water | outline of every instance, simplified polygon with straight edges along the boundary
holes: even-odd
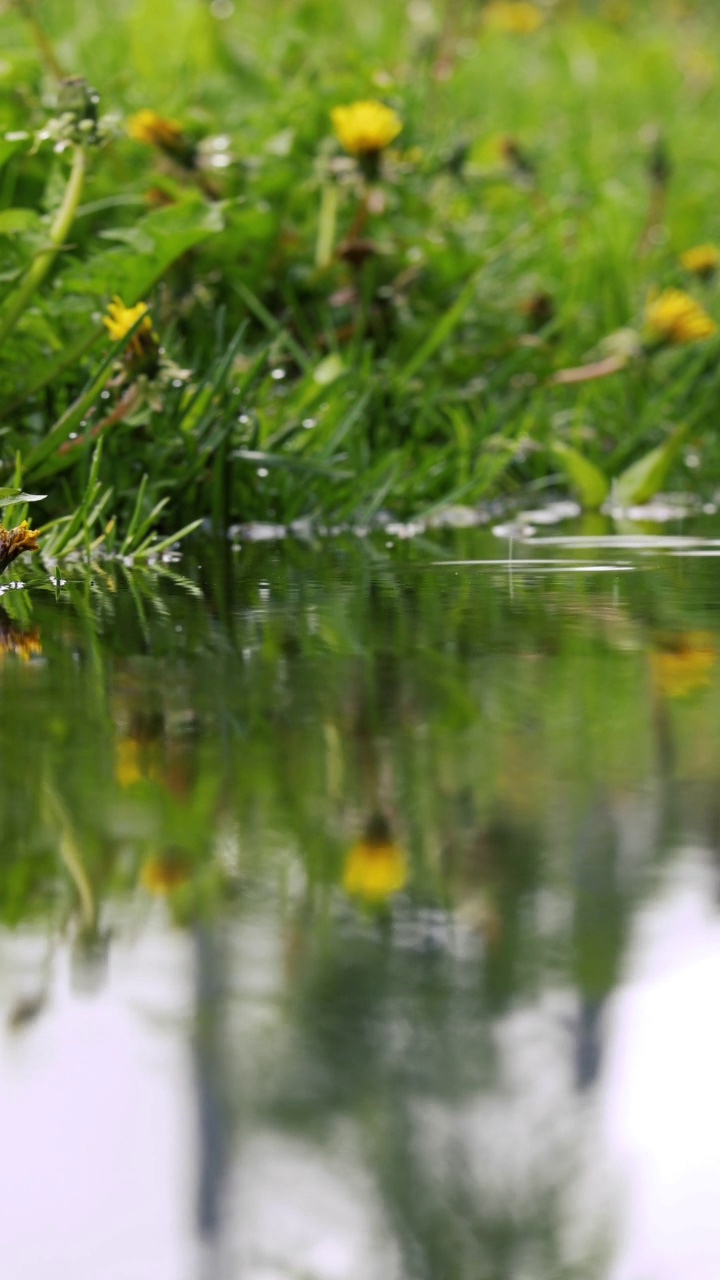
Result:
[[[521,519],[499,535],[474,529],[332,541],[315,548],[288,541],[206,551],[155,576],[108,565],[57,588],[36,570],[0,599],[2,802],[0,925],[0,1237],[7,1280],[585,1280],[715,1280],[720,1270],[719,1033],[713,1010],[720,981],[720,607],[717,521],[669,526],[551,526]]]

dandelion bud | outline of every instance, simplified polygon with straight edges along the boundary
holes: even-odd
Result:
[[[77,126],[87,132],[87,121],[90,126],[90,132],[94,132],[98,117],[99,96],[83,77],[75,76],[63,79],[60,84],[57,101],[58,111],[60,115],[73,117]]]
[[[197,162],[197,150],[193,141],[187,136],[179,122],[169,117],[165,117],[150,108],[143,108],[130,117],[127,122],[127,131],[129,136],[136,141],[155,147],[186,169],[193,169]]]

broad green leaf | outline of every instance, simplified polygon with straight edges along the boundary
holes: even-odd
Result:
[[[44,494],[30,494],[18,488],[4,487],[0,487],[0,507],[22,502],[27,502],[42,501],[48,496]]]
[[[591,462],[570,445],[560,441],[554,441],[549,448],[565,473],[572,489],[584,508],[591,510],[599,508],[607,497],[610,486],[608,480],[595,464]]]
[[[132,243],[100,251],[85,262],[72,264],[62,275],[64,291],[96,295],[104,300],[111,294],[119,293],[128,305],[144,295],[172,262],[188,250],[223,228],[223,213],[221,204],[209,204],[199,196],[193,195],[176,204],[152,211],[137,222]]]
[[[98,238],[127,245],[140,254],[152,254],[155,249],[155,240],[143,231],[141,227],[136,226],[132,227],[116,227],[98,231]]]
[[[689,428],[686,423],[674,430],[662,444],[654,448],[625,470],[613,483],[612,495],[614,502],[623,507],[643,503],[653,497],[663,485],[685,439]]]

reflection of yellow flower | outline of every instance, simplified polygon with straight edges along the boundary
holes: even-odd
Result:
[[[716,653],[711,634],[698,631],[682,633],[661,638],[657,649],[650,654],[651,673],[655,686],[662,695],[673,698],[681,697],[710,684],[711,674],[716,658]]]
[[[711,276],[717,268],[720,261],[720,249],[712,243],[705,243],[689,248],[680,255],[680,263],[686,270],[704,278]]]
[[[534,31],[543,23],[543,15],[540,9],[528,0],[493,0],[484,8],[482,16],[486,26],[492,30],[521,34],[526,34]]]
[[[175,853],[167,852],[147,857],[141,866],[139,879],[141,884],[148,892],[158,895],[165,895],[186,882],[188,878],[188,872],[185,863]]]
[[[118,783],[121,787],[128,787],[141,780],[143,776],[143,772],[140,766],[140,745],[136,739],[128,736],[119,738],[115,745],[115,776]]]
[[[35,627],[28,631],[23,631],[8,620],[0,623],[0,662],[8,654],[12,654],[24,662],[28,662],[34,657],[42,654],[42,647],[39,637],[39,629]]]
[[[38,550],[37,542],[38,532],[30,529],[27,521],[22,521],[20,525],[9,530],[4,529],[0,524],[0,572],[4,571],[22,552],[33,552]]]
[[[122,788],[126,788],[144,779],[163,782],[162,758],[162,744],[132,733],[119,736],[115,744],[115,779]]]
[[[685,292],[671,288],[663,291],[657,296],[649,298],[644,311],[644,328],[651,341],[658,343],[680,344],[706,338],[716,331],[717,325],[699,304]]]
[[[348,105],[335,107],[330,113],[334,130],[338,139],[345,150],[354,155],[364,155],[380,152],[394,140],[402,129],[402,124],[396,112],[381,102],[374,100],[361,100]]]
[[[152,109],[144,108],[131,116],[127,122],[127,130],[130,137],[137,141],[171,150],[177,149],[178,145],[185,145],[185,136],[181,126],[175,119],[164,117]]]
[[[342,879],[343,887],[348,894],[359,897],[370,903],[380,903],[403,887],[407,879],[407,862],[402,852],[389,836],[374,838],[369,834],[351,847],[346,858]]]

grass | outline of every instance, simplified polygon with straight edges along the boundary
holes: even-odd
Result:
[[[336,0],[270,0],[263,6],[194,0],[129,0],[102,13],[87,0],[16,0],[2,12],[0,179],[0,397],[2,441],[0,483],[48,493],[39,517],[54,554],[81,547],[140,554],[200,519],[220,533],[233,523],[257,520],[366,522],[382,508],[401,516],[505,493],[567,487],[558,444],[572,447],[611,480],[683,425],[684,442],[664,483],[706,496],[720,484],[715,410],[720,392],[720,338],[642,350],[616,373],[579,382],[557,382],[557,372],[603,360],[608,336],[627,328],[639,333],[649,292],[679,286],[720,321],[719,285],[684,271],[678,255],[693,244],[720,241],[718,150],[720,17],[711,3],[546,3],[541,26],[526,35],[490,30],[484,5],[456,0],[359,6]],[[370,188],[333,136],[329,113],[336,104],[381,97],[400,115],[404,130],[383,156],[383,179]],[[115,113],[100,146],[82,144],[76,131],[61,154],[43,134],[66,93],[58,75],[81,75],[99,92],[101,113]],[[161,372],[134,366],[101,323],[115,294],[128,306],[146,300],[166,359]],[[126,121],[146,108],[179,125],[161,147],[129,136]],[[88,169],[68,219],[68,178],[80,146]]]

